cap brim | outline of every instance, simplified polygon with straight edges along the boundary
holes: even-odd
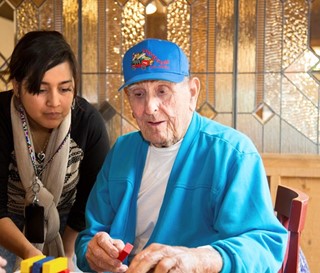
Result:
[[[177,83],[182,82],[186,76],[186,75],[177,74],[169,73],[161,73],[157,72],[159,73],[149,73],[138,75],[134,77],[133,77],[122,85],[118,90],[119,91],[120,91],[127,86],[138,82],[152,80],[160,80],[172,82]]]

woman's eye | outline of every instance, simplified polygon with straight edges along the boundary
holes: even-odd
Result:
[[[61,88],[61,91],[64,92],[68,92],[72,91],[72,88],[70,87],[66,87],[68,88]]]

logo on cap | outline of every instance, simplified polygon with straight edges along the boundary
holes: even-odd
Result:
[[[141,52],[135,53],[132,54],[131,68],[134,70],[138,68],[140,68],[144,70],[148,67],[151,69],[162,69],[167,70],[169,69],[168,64],[169,64],[169,60],[161,60],[154,54],[149,50],[144,48]]]
[[[154,61],[153,61],[151,57],[147,56],[145,52],[142,52],[138,53],[133,53],[132,56],[133,57],[132,60],[131,66],[134,71],[137,68],[145,69],[147,67],[152,65]]]

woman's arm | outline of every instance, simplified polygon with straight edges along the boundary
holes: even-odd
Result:
[[[0,236],[0,245],[12,252],[23,259],[27,259],[27,258],[42,254],[42,252],[36,248],[28,241],[24,235],[17,227],[12,221],[10,218],[6,217],[0,219],[0,234],[3,236]]]

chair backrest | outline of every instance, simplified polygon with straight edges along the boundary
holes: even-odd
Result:
[[[299,268],[299,257],[300,241],[301,233],[304,227],[306,215],[309,196],[301,191],[287,186],[279,185],[277,189],[274,211],[275,209],[277,216],[279,220],[289,232],[288,244],[284,261],[279,273],[297,273]]]

